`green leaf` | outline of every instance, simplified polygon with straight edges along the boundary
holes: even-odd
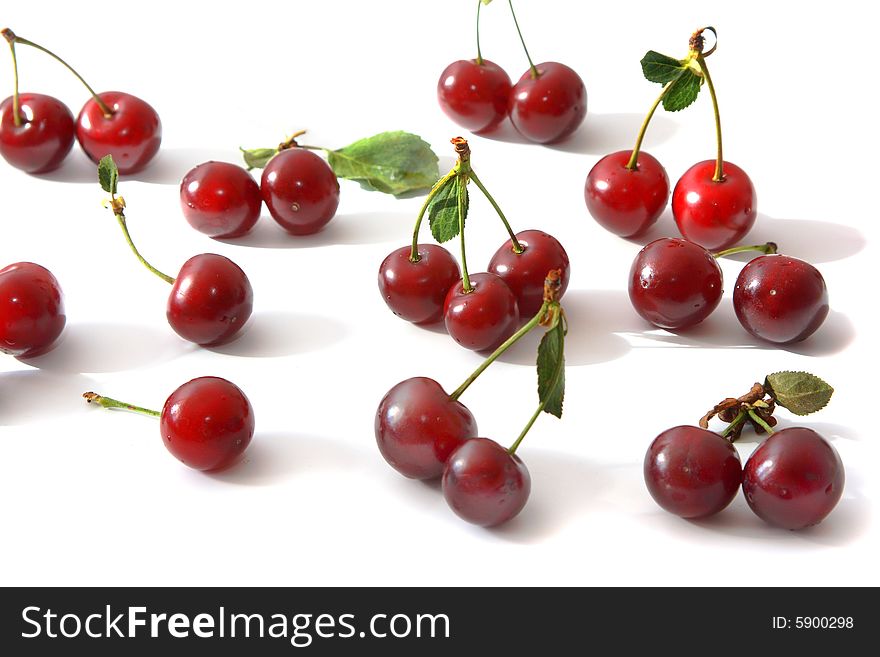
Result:
[[[98,179],[101,186],[104,191],[112,195],[117,194],[118,175],[119,177],[118,169],[111,155],[106,155],[100,161],[98,167]]]
[[[654,51],[648,51],[641,61],[641,64],[644,76],[650,81],[662,84],[666,84],[677,78],[687,66],[684,62],[667,56]]]
[[[559,418],[562,416],[565,385],[564,344],[564,324],[560,321],[545,333],[538,347],[537,367],[538,375],[538,394],[540,402],[544,404],[544,411]]]
[[[248,149],[240,148],[248,170],[256,168],[264,168],[268,162],[278,151],[277,149],[263,148]]]
[[[455,175],[445,180],[430,202],[427,209],[431,231],[433,236],[439,243],[443,243],[456,237],[460,231],[460,223],[459,218],[463,209],[466,214],[469,205],[466,188],[462,188],[459,175]]]
[[[775,399],[778,405],[782,406],[796,415],[807,415],[820,410],[827,405],[834,391],[830,385],[817,376],[804,372],[784,371],[768,375],[765,380],[764,386],[769,395]]]
[[[671,112],[679,111],[691,105],[698,97],[701,86],[703,82],[703,78],[695,73],[692,69],[688,68],[681,72],[678,78],[672,82],[662,102],[664,109]]]
[[[338,177],[359,181],[365,188],[395,195],[399,195],[415,191],[430,189],[440,176],[438,165],[438,158],[427,143],[417,136],[403,131],[381,133],[372,137],[359,140],[341,149],[327,152],[329,164]]]
[[[679,60],[650,50],[641,60],[641,64],[644,76],[650,81],[669,86],[662,102],[664,109],[671,112],[679,111],[691,105],[697,98],[703,81],[702,77],[691,68],[690,60]]]

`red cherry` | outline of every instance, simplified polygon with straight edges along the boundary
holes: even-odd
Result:
[[[514,251],[512,240],[506,241],[491,258],[488,270],[503,279],[516,297],[521,320],[530,318],[536,314],[543,304],[544,282],[549,271],[558,269],[562,272],[560,280],[559,299],[567,288],[570,275],[570,265],[568,256],[564,248],[553,236],[538,230],[527,230],[516,234],[517,240],[524,250],[518,254]]]
[[[754,259],[745,265],[737,279],[733,296],[734,307],[737,317],[744,328],[754,336],[771,342],[784,344],[803,340],[811,335],[821,326],[829,312],[828,294],[824,278],[814,266],[797,258],[781,255],[765,255]]]
[[[55,169],[59,166],[71,149],[74,137],[74,120],[71,112],[67,106],[59,100],[51,96],[33,93],[24,93],[19,95],[21,125],[15,126],[13,110],[13,100],[11,96],[0,104],[0,153],[11,165],[28,173],[43,173]]]
[[[723,166],[724,178],[719,182],[713,181],[716,164],[715,160],[707,160],[696,164],[686,171],[676,184],[672,196],[672,208],[674,217],[680,232],[687,239],[697,243],[710,250],[722,250],[737,244],[751,229],[757,216],[757,199],[754,187],[749,177],[742,169],[726,161]]]
[[[19,262],[0,269],[0,351],[21,358],[35,357],[50,350],[63,331],[66,321],[62,292],[56,279],[45,267],[29,262]]]
[[[511,89],[511,80],[503,68],[484,58],[479,65],[476,60],[460,60],[452,63],[441,74],[437,87],[437,93],[440,106],[449,118],[462,127],[473,132],[489,132],[498,126],[507,115]]]
[[[817,524],[831,512],[842,496],[845,478],[844,468],[838,453],[830,443],[810,428],[793,427],[775,432],[758,447],[748,460],[745,467],[742,488],[751,509],[767,523],[788,529],[800,529]]]
[[[130,174],[141,170],[149,163],[159,150],[162,134],[161,122],[157,113],[148,103],[133,95],[121,92],[112,91],[98,94],[100,98],[112,111],[111,117],[106,117],[94,98],[90,98],[83,107],[77,119],[76,137],[84,151],[95,163],[108,154],[112,156],[121,174]]]
[[[539,143],[548,143],[561,140],[573,133],[581,124],[587,114],[587,94],[585,86],[579,75],[569,67],[557,62],[547,62],[536,66],[538,77],[533,79],[530,70],[526,71],[511,90],[509,111],[511,120],[518,132],[529,140]]]
[[[167,319],[172,328],[184,339],[203,346],[217,345],[231,340],[244,326],[251,314],[253,305],[253,291],[247,276],[237,265],[226,257],[214,254],[201,254],[190,258],[182,267],[173,284],[167,306]]]
[[[376,414],[374,427],[377,444],[382,455],[393,468],[407,477],[419,479],[429,479],[439,477],[449,455],[467,439],[477,435],[477,424],[471,412],[460,402],[452,400],[437,382],[429,378],[417,377],[405,380],[391,388],[381,401]]]
[[[694,426],[678,426],[662,432],[652,443],[647,452],[644,462],[644,476],[647,487],[654,500],[666,511],[685,518],[696,518],[712,515],[727,507],[737,494],[742,480],[742,467],[738,454],[730,442],[716,433]]]
[[[294,235],[306,235],[315,233],[325,226],[334,216],[338,207],[340,190],[337,178],[330,167],[322,158],[310,151],[294,147],[280,152],[271,159],[263,171],[261,182],[261,193],[272,217],[288,232]]]
[[[396,250],[387,256],[380,266],[378,280],[380,293],[388,306],[394,314],[408,321],[419,324],[435,323],[443,318],[444,303],[448,290],[460,280],[461,275],[458,263],[446,249],[438,245],[418,244],[418,251],[420,258],[418,262],[410,261],[411,247],[407,246]]]
[[[686,240],[671,238],[662,238],[649,243],[637,255],[630,270],[629,289],[630,300],[640,316],[659,327],[669,329],[683,329],[694,325],[705,319],[719,304],[723,290],[723,279],[721,270],[716,260],[706,249]]]
[[[636,169],[626,168],[631,156],[631,151],[619,151],[608,155],[599,160],[589,173],[586,181],[584,193],[587,207],[594,219],[607,230],[622,237],[633,237],[642,233],[655,223],[664,211],[670,194],[669,180],[664,167],[652,155],[640,151]]]
[[[530,476],[527,468],[518,456],[509,454],[506,449],[494,441],[484,438],[474,438],[467,441],[450,455],[443,473],[442,486],[445,499],[456,514],[468,522],[482,526],[497,526],[513,518],[524,508],[530,494]]]
[[[185,218],[195,229],[211,237],[228,238],[239,237],[249,232],[259,218],[262,206],[262,198],[259,186],[249,173],[239,166],[230,163],[210,161],[199,165],[188,172],[181,182],[180,191],[181,206]]]
[[[472,291],[465,293],[461,280],[449,289],[444,304],[444,317],[446,329],[456,342],[466,348],[476,351],[490,350],[496,348],[516,331],[519,321],[519,314],[516,297],[503,279],[493,273],[479,273],[470,276]]]
[[[242,390],[227,380],[216,377],[200,377],[181,385],[166,400],[160,416],[160,430],[164,444],[173,455],[186,465],[194,469],[204,471],[214,471],[226,468],[238,461],[253,437],[255,425],[254,413],[250,402]]]

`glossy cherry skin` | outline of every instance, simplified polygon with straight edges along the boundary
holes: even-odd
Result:
[[[63,331],[66,321],[62,292],[57,280],[47,269],[34,263],[20,262],[8,266],[0,270],[0,351],[20,358],[28,358],[38,356],[50,350]]]
[[[512,519],[524,508],[529,496],[531,483],[529,471],[518,456],[509,454],[507,450],[496,442],[486,438],[469,439],[450,455],[443,472],[442,487],[444,496],[448,504],[457,515],[468,522],[485,527],[497,526]]]
[[[718,183],[712,180],[715,169],[715,160],[707,160],[696,164],[685,172],[675,186],[672,196],[672,212],[679,230],[686,239],[697,243],[712,251],[722,250],[737,244],[751,229],[757,216],[757,199],[755,189],[748,175],[734,164],[727,162],[723,165],[724,179]]]
[[[340,190],[337,178],[328,164],[314,152],[294,147],[280,152],[271,159],[263,170],[261,182],[261,193],[272,217],[288,232],[294,235],[306,235],[315,233],[325,226],[334,216],[338,207]]]
[[[262,198],[259,186],[249,173],[239,166],[230,163],[211,161],[199,165],[188,172],[181,182],[180,191],[181,207],[185,218],[193,228],[209,236],[219,238],[238,238],[250,231],[259,218],[262,207]]]
[[[597,162],[589,173],[585,185],[584,194],[587,207],[591,215],[602,227],[619,236],[627,238],[641,234],[657,221],[665,209],[670,193],[669,179],[664,168],[656,158],[643,151],[639,153],[636,169],[626,168],[631,156],[631,151],[619,151],[607,155]]]
[[[403,381],[392,387],[379,404],[374,423],[375,435],[380,452],[387,462],[396,470],[407,477],[417,479],[430,479],[439,477],[450,454],[466,440],[477,436],[477,424],[471,412],[460,402],[451,400],[449,396],[437,382],[429,378],[415,377]]]
[[[746,462],[743,479],[742,488],[749,506],[757,515],[770,524],[787,529],[800,529],[817,524],[833,510],[842,496],[845,479],[844,466],[835,448],[818,433],[809,428],[793,427],[775,432],[760,445]]]
[[[507,115],[512,83],[506,72],[498,65],[484,58],[479,65],[476,60],[460,60],[452,63],[442,72],[437,85],[437,93],[440,106],[447,116],[460,126],[472,132],[489,132],[498,126]]]
[[[465,294],[462,282],[458,281],[448,292],[444,304],[444,318],[446,329],[456,342],[466,348],[476,351],[482,351],[494,349],[515,332],[519,323],[519,313],[516,297],[504,280],[492,273],[479,273],[470,276],[472,291]]]
[[[823,323],[829,312],[828,294],[824,278],[814,266],[799,259],[783,255],[763,255],[747,263],[738,276],[734,290],[733,301],[737,317],[744,328],[754,336],[775,343],[783,344],[801,341],[813,334]]]
[[[13,110],[13,100],[11,96],[0,104],[0,153],[11,165],[28,173],[44,173],[58,168],[71,149],[74,139],[74,121],[72,113],[66,105],[56,98],[47,95],[32,93],[24,93],[19,96],[21,125],[15,126]]]
[[[209,376],[194,379],[180,386],[166,400],[160,416],[160,429],[165,448],[186,465],[199,471],[215,471],[224,469],[236,463],[251,442],[255,427],[254,413],[250,401],[241,389],[225,379]]]
[[[723,278],[721,269],[713,256],[699,245],[678,238],[662,238],[649,243],[637,255],[631,268],[628,288],[630,300],[638,314],[656,326],[667,329],[684,329],[703,321],[719,304],[723,290]]]
[[[100,99],[113,111],[108,119],[92,97],[86,102],[77,118],[76,137],[86,154],[96,163],[107,154],[111,155],[121,174],[135,173],[145,168],[159,150],[162,136],[161,120],[154,108],[138,97],[123,92],[111,91],[99,94]]]
[[[511,91],[509,111],[511,120],[518,132],[531,141],[539,143],[549,143],[562,140],[573,133],[583,121],[587,112],[587,94],[585,86],[579,75],[569,67],[557,62],[548,62],[537,65],[538,77],[533,80],[530,70],[526,71]]]
[[[191,258],[182,266],[173,286],[168,300],[166,313],[169,324],[183,339],[205,346],[217,345],[228,341],[237,335],[251,315],[253,304],[253,291],[247,276],[237,265],[226,257],[214,254],[200,254]]]
[[[512,240],[506,241],[490,259],[488,271],[501,277],[515,295],[521,320],[529,319],[537,313],[543,304],[544,282],[549,271],[559,269],[562,273],[560,280],[559,297],[561,298],[567,288],[570,276],[570,264],[568,255],[560,243],[552,236],[540,230],[526,230],[516,234],[517,240],[524,250],[518,254],[514,251]]]
[[[644,461],[644,476],[646,485],[652,497],[664,510],[684,518],[698,518],[715,514],[729,505],[739,490],[742,480],[742,466],[737,451],[730,442],[716,433],[694,426],[677,426],[661,433],[650,445]]]
[[[390,253],[380,265],[378,279],[379,289],[383,299],[394,314],[408,321],[419,324],[427,324],[439,322],[443,317],[444,303],[447,293],[461,278],[460,270],[457,262],[447,250],[441,246],[429,244],[418,244],[419,261],[415,262],[410,261],[411,246],[402,247]]]

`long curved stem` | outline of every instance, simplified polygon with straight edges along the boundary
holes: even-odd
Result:
[[[634,170],[637,168],[638,158],[641,148],[648,126],[661,102],[672,85],[673,80],[665,85],[655,101],[652,105],[642,124],[631,156],[626,166],[627,169]]]
[[[104,408],[111,409],[120,409],[129,411],[153,417],[160,417],[161,413],[157,411],[123,402],[107,397],[105,397],[93,392],[87,392],[82,395],[88,403],[94,403]]]
[[[504,214],[497,203],[476,175],[471,168],[469,176],[488,200],[495,210],[503,223],[512,241],[514,252],[518,254],[522,253],[524,249],[519,242]]]
[[[511,455],[513,455],[543,410],[546,402],[542,401],[538,406],[534,413],[518,437],[510,447],[507,452]]]
[[[22,124],[22,119],[20,113],[19,81],[19,77],[17,63],[17,59],[15,49],[15,41],[14,37],[12,39],[8,39],[13,63],[14,79],[13,108],[13,120],[15,127],[20,127]]]
[[[464,293],[470,293],[474,289],[470,281],[467,265],[465,241],[465,217],[460,208],[458,215],[459,215],[459,232],[461,252],[462,285]],[[464,185],[465,181],[461,179],[460,184]]]
[[[713,177],[713,181],[720,182],[724,179],[723,166],[722,133],[719,107],[714,86],[705,61],[705,57],[699,53],[696,59],[707,85],[713,106],[715,124],[717,148],[716,166]]]
[[[447,182],[449,179],[458,173],[458,164],[453,169],[440,179],[432,188],[425,200],[418,214],[413,233],[410,261],[414,263],[419,262],[420,258],[418,251],[418,236],[423,218],[430,203],[440,190]]]
[[[715,258],[719,258],[730,255],[743,252],[756,251],[765,254],[776,254],[778,251],[778,245],[774,242],[768,242],[762,245],[751,245],[734,247],[712,254]]]
[[[482,66],[483,62],[480,45],[480,17],[482,2],[482,0],[477,0],[476,34],[477,55],[476,62],[477,65]]]
[[[140,262],[150,271],[163,280],[170,284],[174,284],[175,279],[165,274],[154,267],[143,257],[136,247],[130,235],[124,214],[120,213],[115,215],[122,230],[126,240],[129,246]]]
[[[512,4],[512,0],[509,0],[509,4],[511,12],[515,25],[518,34],[529,63],[531,79],[536,79],[539,77],[539,73],[530,56],[520,29],[516,15]]]

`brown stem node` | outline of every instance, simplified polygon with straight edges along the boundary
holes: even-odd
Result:
[[[460,162],[468,161],[470,157],[470,148],[466,139],[462,137],[455,137],[450,140],[453,146],[456,154]]]

